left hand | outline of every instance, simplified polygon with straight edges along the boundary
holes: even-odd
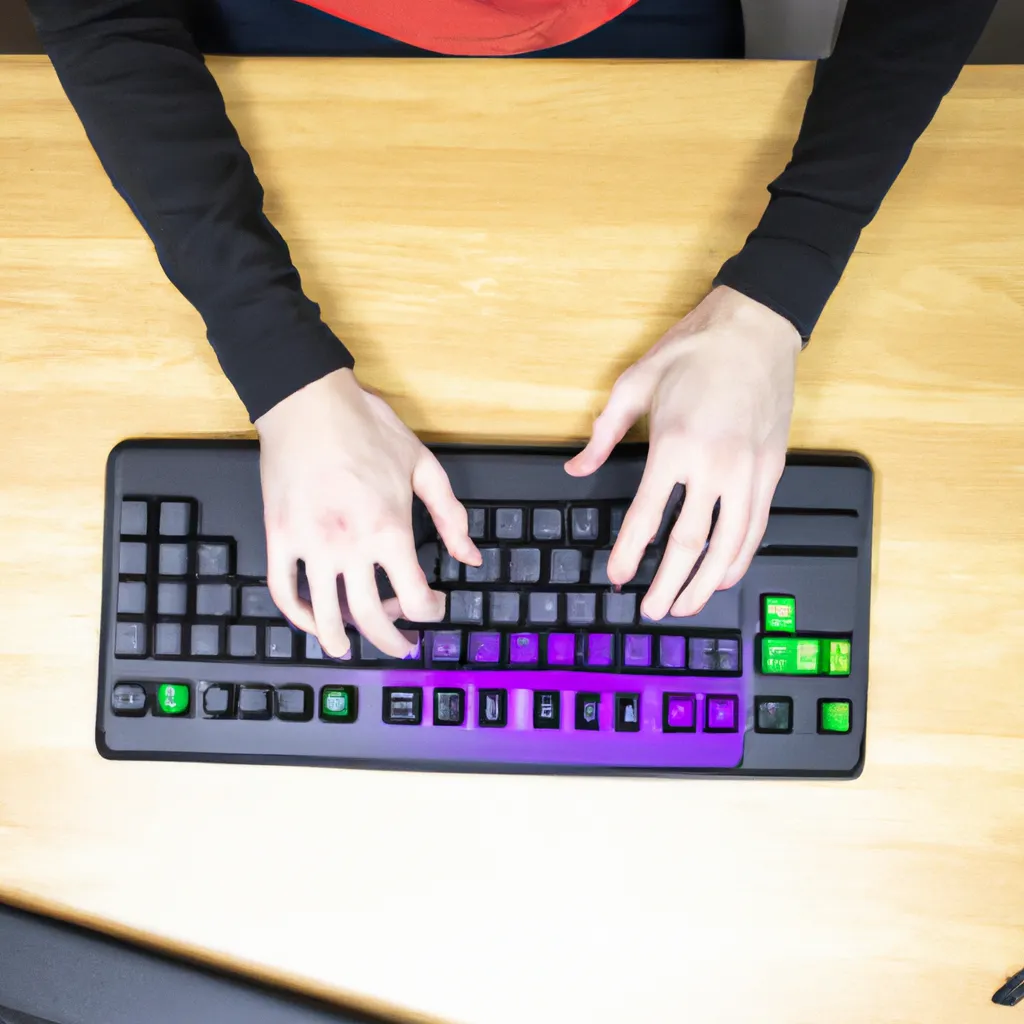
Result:
[[[764,535],[774,491],[784,469],[794,392],[795,365],[802,341],[790,321],[733,289],[719,286],[619,378],[585,448],[565,465],[571,475],[586,476],[598,469],[641,415],[649,413],[649,455],[642,480],[608,560],[608,578],[619,587],[631,581],[648,544],[656,534],[673,488],[679,483],[686,486],[684,505],[670,534],[658,572],[641,604],[643,614],[649,619],[696,614],[716,590],[732,586],[743,576]],[[707,552],[691,581],[683,588],[707,543]],[[708,544],[716,503],[720,512]]]

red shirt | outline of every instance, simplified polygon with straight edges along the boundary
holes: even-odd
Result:
[[[529,52],[562,44],[583,36],[610,21],[634,4],[637,0],[301,0],[332,15],[419,48],[445,54],[469,56],[498,56]]]

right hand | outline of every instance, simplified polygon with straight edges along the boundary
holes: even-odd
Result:
[[[418,622],[439,621],[445,611],[445,595],[430,588],[417,557],[412,528],[413,493],[424,502],[450,555],[466,564],[479,565],[482,557],[468,533],[468,513],[455,496],[439,462],[382,399],[363,390],[350,369],[333,372],[285,398],[256,421],[261,451],[260,459],[268,559],[268,586],[274,602],[295,627],[317,636],[325,652],[336,658],[346,657],[350,646],[344,623],[347,617],[375,647],[394,657],[405,657],[415,647],[394,625],[396,617]],[[382,602],[376,585],[375,566],[385,570],[396,596]],[[304,561],[311,601],[304,601],[298,594],[297,562]]]

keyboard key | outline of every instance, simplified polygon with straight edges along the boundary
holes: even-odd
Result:
[[[755,722],[755,728],[756,732],[781,733],[788,733],[792,731],[792,713],[793,703],[791,698],[785,697],[758,698],[756,707]]]
[[[185,683],[160,683],[157,689],[157,698],[154,710],[156,714],[166,716],[182,716],[187,714],[190,704],[190,686]]]
[[[190,644],[190,649],[192,657],[217,657],[220,653],[220,626],[216,624],[194,624],[191,629]]]
[[[651,666],[652,639],[650,635],[640,635],[632,634],[625,636],[623,658],[624,664],[628,667],[647,667]]]
[[[571,666],[575,664],[576,650],[576,636],[572,633],[551,633],[547,639],[547,664],[553,666]]]
[[[659,639],[659,660],[660,666],[665,668],[682,669],[686,667],[686,638],[679,635],[662,635]]]
[[[535,691],[533,701],[533,724],[535,729],[560,729],[560,701],[561,695],[559,691]]]
[[[628,694],[620,693],[615,695],[615,731],[624,732],[637,732],[640,728],[640,695],[635,693]]]
[[[660,563],[661,557],[661,552],[649,552],[642,557],[631,583],[637,586],[645,586],[650,585],[653,581]]]
[[[182,652],[182,624],[177,622],[158,622],[155,627],[155,653],[156,657],[171,656],[179,656]]]
[[[562,514],[559,509],[547,508],[540,508],[533,511],[533,538],[542,541],[549,541],[560,540],[562,536]]]
[[[791,634],[795,633],[795,599],[790,596],[765,595],[762,599],[762,620],[764,633],[780,633]]]
[[[266,586],[246,586],[241,588],[241,617],[279,619],[283,617],[271,598],[269,590]]]
[[[501,540],[521,540],[523,535],[523,510],[516,508],[498,508],[495,513],[495,536]]]
[[[827,652],[825,659],[828,665],[828,671],[830,675],[849,675],[851,670],[851,641],[846,639],[831,639],[824,642]]]
[[[587,665],[595,667],[604,667],[611,666],[614,661],[614,637],[610,634],[590,634],[587,638]]]
[[[382,693],[383,721],[389,724],[416,725],[420,724],[422,717],[422,687],[384,687]]]
[[[234,593],[232,587],[226,584],[199,584],[196,589],[196,614],[200,616],[229,616],[233,614],[234,608]]]
[[[571,527],[572,539],[577,542],[596,541],[598,537],[599,525],[599,516],[597,508],[573,508],[571,515]]]
[[[228,627],[228,639],[227,648],[229,657],[242,658],[254,658],[257,653],[257,626],[249,624],[233,624]]]
[[[515,633],[510,636],[509,651],[509,659],[511,664],[537,664],[539,657],[539,635],[534,633]]]
[[[483,593],[478,591],[452,591],[449,596],[449,620],[454,623],[467,624],[483,624]]]
[[[146,711],[147,697],[144,687],[140,684],[134,683],[120,683],[114,686],[111,697],[111,710],[115,715],[137,717],[144,715]]]
[[[688,665],[690,670],[713,672],[735,672],[739,670],[739,643],[738,639],[718,638],[705,638],[691,637],[688,642]]]
[[[238,718],[249,720],[266,720],[271,717],[272,703],[272,696],[270,686],[247,685],[240,687],[238,698]]]
[[[189,503],[183,502],[161,502],[160,507],[159,531],[162,536],[186,536],[190,533],[191,511]]]
[[[312,634],[306,634],[304,644],[304,655],[307,660],[323,660],[325,655],[317,637]]]
[[[624,592],[608,592],[603,595],[604,612],[604,621],[609,624],[618,625],[633,625],[636,617],[636,594]]]
[[[590,584],[594,586],[607,586],[611,585],[610,580],[607,574],[607,568],[610,551],[609,549],[594,550],[591,560],[589,579]]]
[[[851,705],[849,700],[841,699],[824,699],[818,701],[818,729],[819,733],[845,734],[850,732],[851,726]]]
[[[202,702],[204,715],[211,718],[222,718],[231,717],[233,710],[233,687],[227,684],[215,684],[207,687],[203,694]]]
[[[575,728],[579,730],[590,731],[598,731],[600,727],[599,719],[600,693],[576,693]]]
[[[147,553],[147,545],[143,542],[121,542],[119,546],[119,573],[126,574],[144,575],[147,571],[148,558]]]
[[[664,693],[663,698],[663,731],[667,733],[696,731],[696,699],[694,694],[676,693]]]
[[[266,657],[273,659],[290,659],[293,655],[293,631],[287,626],[266,626],[265,651]]]
[[[733,695],[708,695],[706,701],[705,716],[705,732],[736,732],[739,726],[738,709],[738,698]]]
[[[478,664],[491,664],[499,662],[501,654],[501,635],[496,632],[484,632],[480,633],[471,633],[469,640],[469,661]]]
[[[184,576],[187,572],[187,545],[178,543],[159,544],[158,565],[159,574],[165,576]]]
[[[115,629],[115,657],[145,657],[147,652],[146,633],[146,628],[144,624],[139,622],[117,622]]]
[[[534,583],[540,580],[540,550],[535,548],[515,548],[511,550],[510,581],[514,583]]]
[[[148,522],[147,502],[143,501],[125,500],[121,502],[120,535],[146,535]]]
[[[157,610],[160,615],[184,616],[186,612],[187,600],[187,585],[183,583],[160,582],[157,588]]]
[[[462,563],[455,559],[447,550],[442,549],[440,557],[440,580],[443,582],[457,582],[460,578]]]
[[[480,566],[465,565],[465,582],[497,582],[500,578],[501,554],[498,548],[486,548],[479,548],[482,558],[482,562]]]
[[[433,662],[457,662],[461,660],[462,638],[462,631],[444,631],[432,633],[431,658]]]
[[[505,624],[518,624],[520,617],[520,595],[516,592],[491,592],[489,596],[489,621],[492,625]]]
[[[496,728],[505,727],[507,723],[507,691],[503,689],[486,689],[478,691],[478,722],[481,727],[489,727]]]
[[[780,674],[789,675],[818,674],[821,667],[821,646],[822,642],[819,638],[779,637],[764,637],[761,641],[761,672],[765,674]]]
[[[416,636],[414,649],[404,658],[396,658],[377,648],[369,639],[356,633],[356,640],[358,642],[359,658],[363,661],[418,661],[422,656],[420,637]]]
[[[196,547],[197,563],[197,573],[202,576],[221,576],[228,575],[230,571],[230,549],[228,543],[218,542],[200,542]]]
[[[627,511],[627,506],[618,506],[611,509],[610,517],[610,542],[614,543],[618,536]]]
[[[321,690],[320,715],[321,719],[329,722],[350,723],[355,721],[357,716],[357,690],[355,686],[348,685],[327,686]]]
[[[117,612],[121,614],[144,614],[146,607],[146,584],[142,582],[119,582],[118,587]]]
[[[566,593],[566,622],[571,625],[583,626],[592,624],[596,618],[596,594],[587,592]]]
[[[528,600],[528,621],[532,624],[548,624],[558,622],[558,593],[530,592]]]
[[[434,706],[433,723],[437,726],[458,726],[463,724],[465,713],[465,691],[460,688],[437,688],[434,692]]]
[[[575,549],[557,549],[551,552],[550,577],[550,583],[575,584],[580,582],[582,557],[581,552]]]
[[[486,509],[480,508],[469,508],[467,511],[469,536],[474,540],[481,540],[485,538],[486,532]]]

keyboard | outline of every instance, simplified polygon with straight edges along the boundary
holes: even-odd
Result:
[[[413,524],[420,564],[447,598],[444,622],[399,624],[419,638],[410,658],[392,660],[354,632],[348,659],[328,659],[315,638],[291,627],[269,596],[257,446],[256,442],[166,440],[123,441],[108,457],[97,730],[97,747],[105,757],[480,772],[857,777],[863,765],[867,695],[873,475],[865,459],[844,453],[789,453],[762,544],[744,578],[691,617],[646,621],[639,609],[679,505],[671,505],[632,582],[616,591],[606,575],[608,554],[643,473],[647,445],[624,444],[593,477],[573,479],[562,468],[570,449],[432,445],[469,517],[470,531],[484,557],[481,567],[467,567],[448,557],[425,510],[417,503]]]

